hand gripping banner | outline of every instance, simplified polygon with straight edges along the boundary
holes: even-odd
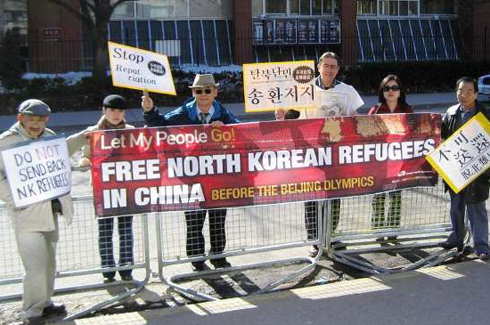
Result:
[[[92,171],[95,207],[97,216],[109,216],[161,211],[182,211],[186,210],[244,206],[353,196],[418,186],[434,186],[437,181],[437,174],[424,157],[440,144],[440,114],[398,114],[261,122],[214,127],[209,125],[147,128],[93,132],[91,137]]]

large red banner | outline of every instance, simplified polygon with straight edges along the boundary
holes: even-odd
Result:
[[[214,127],[209,125],[145,128],[93,132],[91,137],[93,186],[96,212],[97,216],[109,216],[161,211],[171,211],[256,205],[352,196],[417,186],[434,186],[437,181],[437,174],[427,162],[425,156],[440,144],[440,114],[398,114],[261,122]]]

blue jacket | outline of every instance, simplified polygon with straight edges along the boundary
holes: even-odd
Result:
[[[146,122],[149,126],[164,126],[201,124],[201,123],[197,115],[196,100],[192,98],[179,107],[171,111],[164,115],[159,114],[157,107],[143,114]],[[220,103],[215,100],[213,102],[214,112],[211,118],[210,122],[216,121],[220,121],[226,124],[240,123],[240,121],[227,109]]]

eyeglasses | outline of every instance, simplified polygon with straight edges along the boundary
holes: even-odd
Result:
[[[196,88],[195,93],[199,95],[203,93],[203,90],[205,94],[211,94],[212,90],[212,89],[197,89]]]
[[[401,88],[397,85],[392,85],[394,86],[384,86],[383,89],[384,92],[389,92],[391,90],[395,91],[399,91],[400,89]]]

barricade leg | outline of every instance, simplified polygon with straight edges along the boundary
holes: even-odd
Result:
[[[281,205],[226,209],[226,221],[224,212],[208,218],[203,225],[191,222],[190,212],[183,213],[186,218],[182,218],[182,213],[168,213],[158,215],[156,219],[157,236],[159,245],[158,250],[158,258],[160,279],[169,286],[170,290],[192,299],[217,300],[214,296],[193,289],[180,284],[178,282],[240,272],[253,269],[257,269],[293,263],[307,263],[306,267],[301,267],[278,280],[272,281],[258,290],[254,294],[266,292],[298,276],[314,269],[321,254],[321,243],[323,239],[323,226],[315,221],[316,217],[310,219],[303,201]],[[314,258],[288,255],[281,259],[275,257],[270,260],[258,258],[259,262],[238,263],[234,262],[232,266],[222,268],[213,261],[247,255],[261,254],[274,256],[273,251],[283,250],[300,247],[307,247],[316,244],[320,250],[319,254]],[[198,242],[210,246],[209,252],[204,252],[200,255],[188,255],[189,249],[196,246],[189,245],[189,229],[199,228],[198,234],[204,234],[205,227],[209,227],[209,236],[204,236]],[[190,263],[200,263],[205,266],[202,271],[187,273],[180,270],[172,275],[172,269],[178,268],[178,264]],[[186,237],[185,255],[183,255],[182,243],[174,239]],[[214,270],[208,267],[207,260],[211,260]],[[307,207],[314,204],[306,203]]]
[[[430,265],[435,265],[459,254],[456,252],[437,249],[442,240],[446,240],[451,232],[450,221],[450,201],[448,195],[444,193],[441,181],[437,186],[433,187],[407,189],[359,197],[343,198],[340,213],[340,222],[337,230],[327,221],[327,244],[329,257],[339,262],[372,274],[380,274],[406,271]],[[432,249],[428,256],[414,261],[409,261],[410,265],[404,265],[389,267],[374,264],[360,255],[369,254],[388,253],[395,256],[399,253],[413,251],[420,249]],[[385,203],[389,203],[388,216],[385,215]],[[338,242],[343,242],[341,247]]]

